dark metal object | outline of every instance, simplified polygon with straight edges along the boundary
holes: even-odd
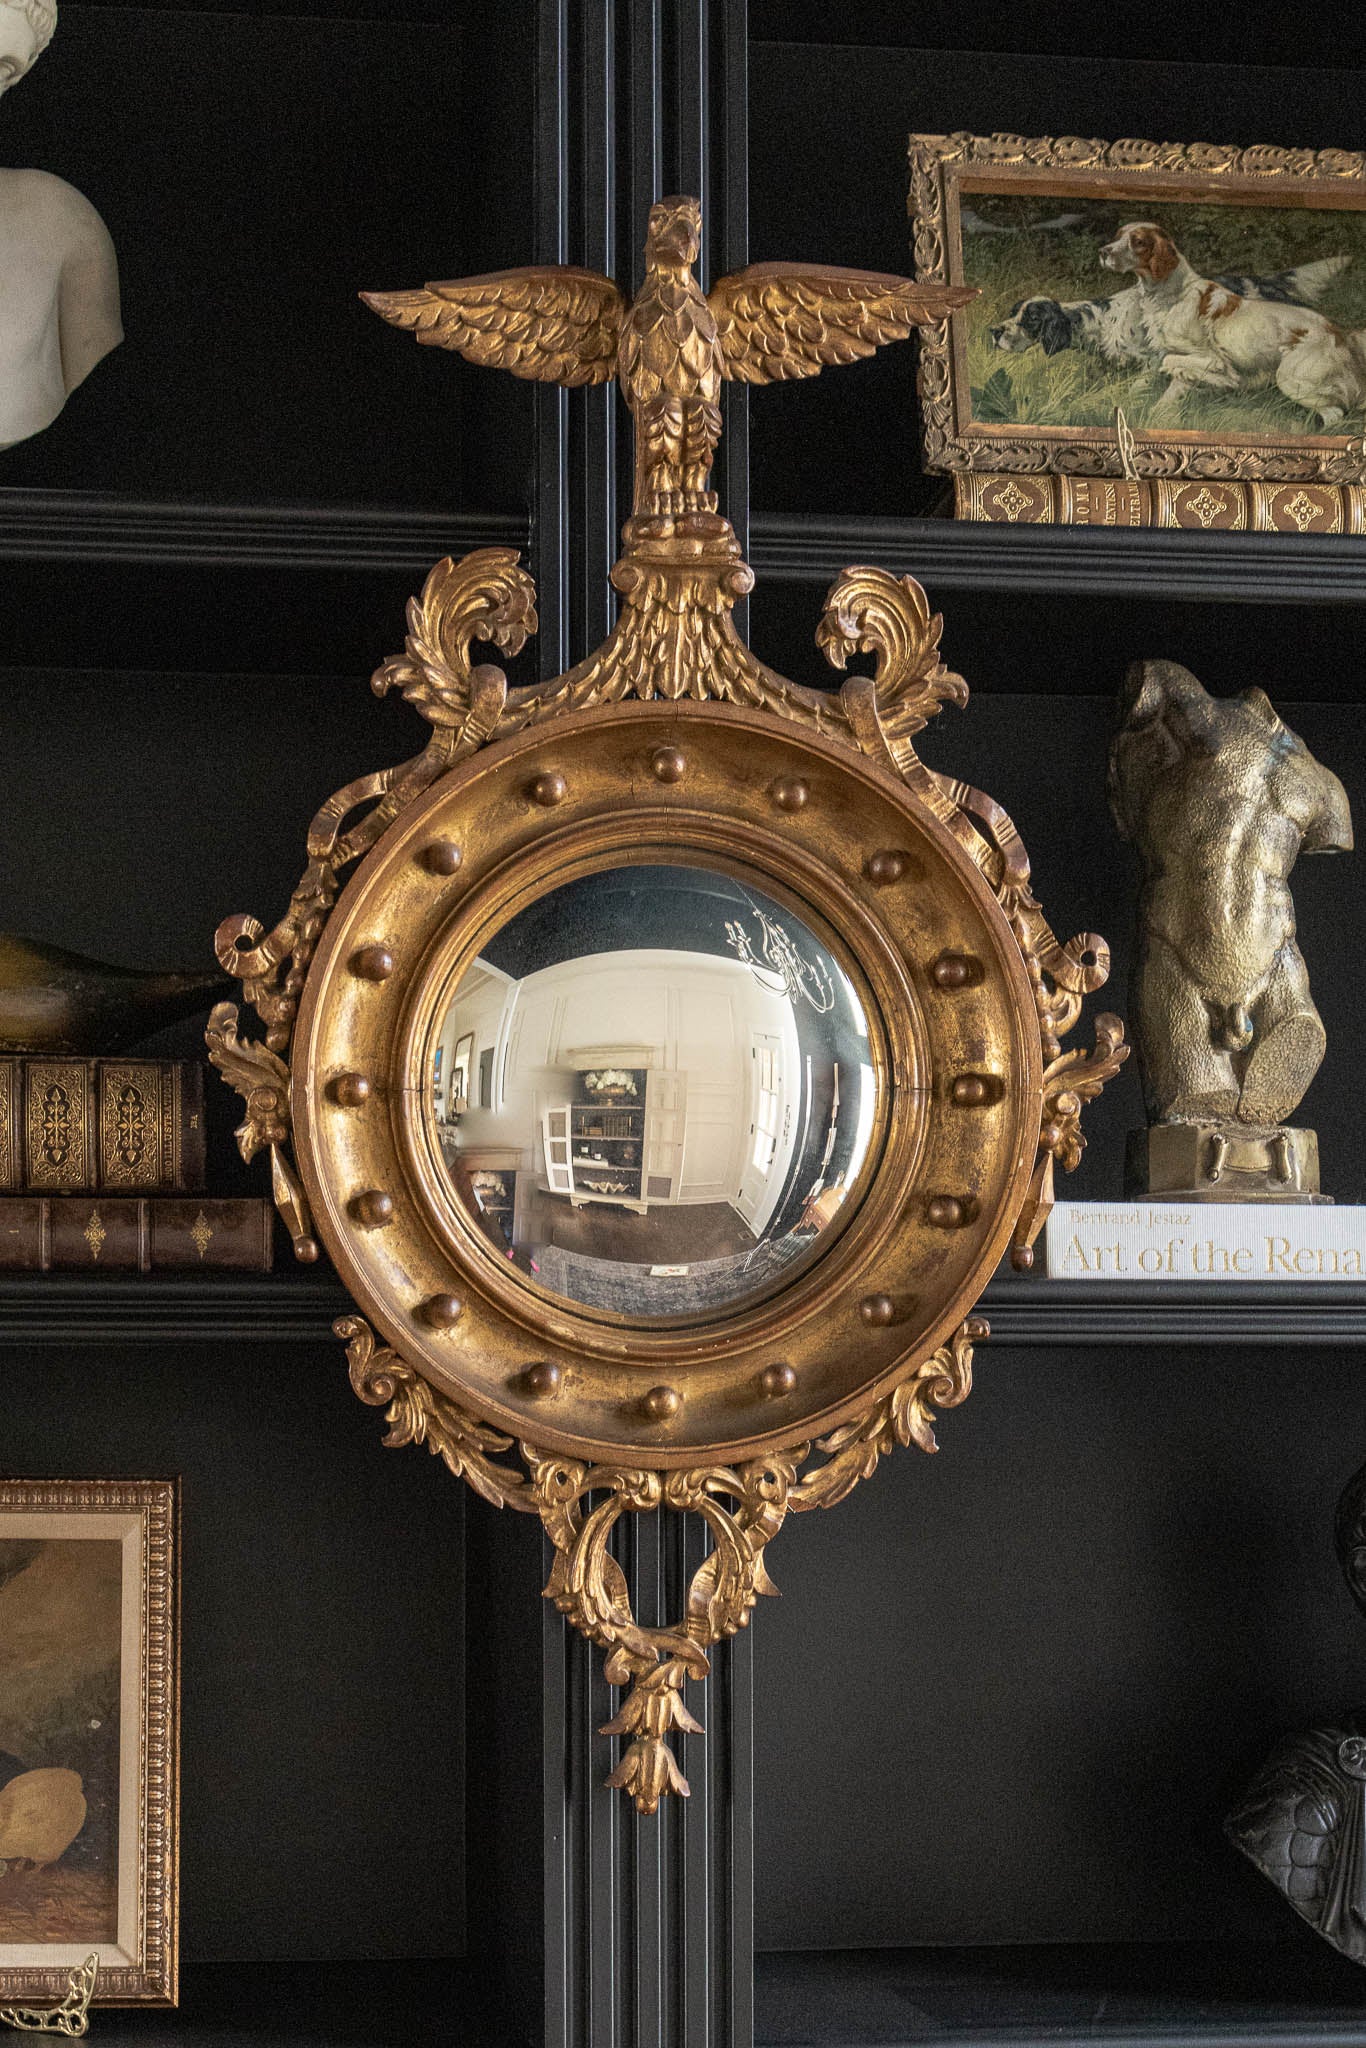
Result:
[[[1225,1825],[1229,1838],[1278,1889],[1294,1909],[1325,1941],[1354,1962],[1366,1964],[1366,1710],[1339,1717],[1338,1722],[1286,1738],[1273,1750]],[[1347,1587],[1358,1607],[1366,1614],[1366,1468],[1364,1464],[1348,1482],[1337,1504],[1334,1544]]]
[[[0,1052],[103,1054],[117,1053],[186,1017],[207,1009],[215,998],[234,986],[225,974],[144,973],[95,961],[43,943],[10,934],[0,934]]]

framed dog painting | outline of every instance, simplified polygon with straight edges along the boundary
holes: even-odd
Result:
[[[60,2001],[74,1968],[98,1954],[95,2002],[175,2004],[177,1980],[177,1494],[172,1481],[0,1481],[0,2003]]]
[[[918,275],[977,286],[979,296],[939,326],[922,330],[919,376],[927,467],[938,470],[1357,483],[1366,478],[1366,157],[1349,152],[959,135],[910,137],[911,201]]]

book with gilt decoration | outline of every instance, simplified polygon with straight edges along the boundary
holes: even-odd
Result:
[[[193,1061],[28,1055],[0,1057],[0,1192],[195,1193],[205,1186],[205,1139],[202,1065]]]

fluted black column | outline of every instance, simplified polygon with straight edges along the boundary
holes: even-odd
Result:
[[[688,1688],[688,1704],[707,1732],[679,1739],[692,1798],[670,1799],[649,1819],[604,1785],[616,1744],[598,1732],[618,1702],[601,1677],[601,1658],[546,1607],[542,1639],[545,2048],[749,2048],[752,2038],[752,1664],[748,1635],[716,1651],[711,1679]],[[537,259],[600,268],[630,290],[640,282],[646,214],[655,197],[695,192],[704,208],[703,284],[747,261],[745,0],[540,0],[538,69]],[[603,639],[616,612],[608,579],[630,495],[630,425],[614,386],[581,393],[539,392],[535,535],[543,672],[556,673]],[[624,1518],[618,1537],[637,1615],[648,1622],[682,1617],[689,1578],[705,1554],[705,1530],[674,1515]],[[748,509],[747,414],[743,386],[726,393],[726,427],[716,481],[722,505],[744,542]]]

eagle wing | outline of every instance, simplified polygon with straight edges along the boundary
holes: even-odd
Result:
[[[978,295],[974,288],[937,283],[918,283],[896,276],[811,264],[765,262],[720,279],[707,297],[717,321],[726,378],[757,384],[816,375],[825,367],[869,356],[882,344],[906,339],[914,326],[937,320]]]
[[[612,280],[586,269],[566,266],[526,268],[432,284],[414,290],[360,293],[362,300],[392,324],[413,333],[418,343],[455,350],[477,365],[504,368],[522,378],[570,386],[605,382],[613,376],[626,303]]]

